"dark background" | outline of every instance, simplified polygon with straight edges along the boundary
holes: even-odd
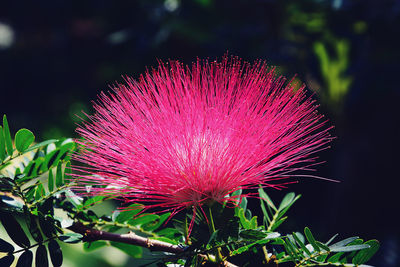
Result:
[[[0,114],[6,114],[13,130],[23,127],[33,130],[40,139],[75,136],[76,115],[83,110],[91,112],[91,100],[95,100],[101,90],[108,90],[108,85],[122,80],[121,75],[137,76],[146,70],[146,66],[157,66],[157,60],[177,59],[189,64],[197,58],[221,58],[227,51],[248,61],[264,59],[271,64],[278,66],[279,72],[289,77],[295,75],[313,91],[321,104],[321,110],[335,126],[334,133],[337,137],[331,149],[321,154],[322,160],[328,162],[318,167],[318,175],[339,180],[341,184],[312,179],[302,179],[288,189],[304,195],[289,214],[290,218],[283,229],[288,231],[299,230],[308,225],[322,242],[337,232],[342,238],[357,235],[365,239],[375,238],[381,241],[382,248],[371,264],[377,266],[400,266],[398,179],[399,123],[400,1],[372,0],[355,1],[347,0],[311,0],[307,1],[291,0],[223,0],[107,1],[103,0],[89,1],[0,1],[0,7]],[[277,199],[286,192],[270,192]],[[253,211],[258,209],[257,201],[253,201]]]

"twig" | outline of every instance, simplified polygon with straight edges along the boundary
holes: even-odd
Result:
[[[81,234],[85,237],[86,241],[106,240],[141,246],[149,249],[155,251],[162,251],[177,254],[184,252],[184,248],[180,247],[180,246],[157,240],[147,238],[137,235],[132,232],[125,234],[119,234],[111,233],[95,229],[90,228],[80,223],[75,223],[67,229]]]

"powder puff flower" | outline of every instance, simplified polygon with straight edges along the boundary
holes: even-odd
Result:
[[[327,143],[331,140],[326,123],[317,112],[315,102],[306,93],[304,86],[296,89],[292,82],[287,83],[285,78],[276,76],[273,68],[268,68],[264,62],[245,63],[235,58],[225,58],[220,62],[196,61],[190,68],[174,61],[165,64],[161,63],[158,68],[147,72],[137,80],[126,78],[124,84],[118,84],[110,94],[102,93],[98,102],[94,104],[95,114],[76,129],[83,138],[80,142],[81,151],[73,157],[85,165],[76,168],[84,173],[77,176],[78,188],[89,184],[94,185],[90,194],[119,196],[128,201],[146,203],[150,206],[177,211],[187,207],[197,207],[209,202],[236,201],[230,194],[239,189],[254,189],[260,185],[264,187],[278,187],[275,180],[291,177],[294,171],[307,170],[316,163],[315,153],[327,147]]]

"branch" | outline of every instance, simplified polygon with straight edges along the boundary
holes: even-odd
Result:
[[[86,241],[106,240],[111,241],[119,242],[129,244],[145,247],[153,251],[159,251],[168,252],[172,253],[177,254],[184,252],[184,248],[180,247],[181,246],[171,244],[166,242],[151,239],[140,236],[132,232],[125,234],[116,234],[90,228],[80,223],[75,223],[67,229],[74,232],[82,234],[85,238]]]

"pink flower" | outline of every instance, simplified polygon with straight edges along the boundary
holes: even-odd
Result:
[[[229,194],[239,189],[255,189],[260,184],[264,187],[279,187],[274,180],[290,177],[295,170],[308,170],[316,161],[315,152],[325,148],[331,138],[322,116],[318,114],[313,100],[306,96],[304,86],[296,90],[292,82],[286,83],[285,78],[276,76],[273,68],[269,69],[263,61],[252,64],[242,62],[236,58],[224,58],[221,63],[197,61],[191,68],[177,62],[161,63],[157,69],[147,73],[137,81],[126,77],[126,84],[118,84],[112,93],[100,95],[100,100],[94,106],[96,113],[76,129],[83,138],[80,142],[81,150],[74,158],[90,167],[76,167],[85,173],[76,178],[80,187],[89,184],[102,185],[92,188],[91,194],[109,194],[122,197],[127,201],[147,203],[153,206],[176,211],[189,206],[197,206],[214,201],[235,201]]]

